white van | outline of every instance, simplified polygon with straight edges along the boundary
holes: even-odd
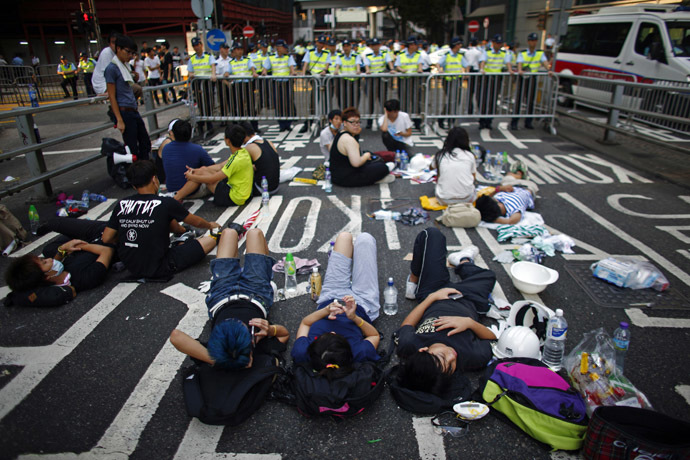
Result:
[[[681,82],[690,82],[690,8],[676,5],[646,4],[640,4],[632,6],[610,7],[601,8],[596,14],[571,16],[568,21],[567,34],[559,47],[555,69],[562,76],[588,74],[599,72],[608,74],[621,74],[622,79],[638,82],[649,82],[657,80],[665,80]]]

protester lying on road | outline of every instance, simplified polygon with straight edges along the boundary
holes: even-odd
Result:
[[[371,323],[378,317],[380,310],[375,238],[367,233],[361,233],[354,244],[352,234],[344,232],[338,235],[329,260],[322,290],[319,297],[317,310],[302,319],[291,354],[296,362],[310,363],[314,370],[318,373],[332,379],[344,376],[352,372],[354,362],[375,361],[379,359],[376,349],[379,343],[379,333]]]
[[[411,311],[404,320],[398,332],[399,339],[397,352],[402,362],[398,376],[400,385],[407,388],[441,395],[450,383],[454,372],[481,368],[487,365],[492,355],[490,340],[497,339],[490,330],[478,322],[478,313],[485,313],[489,310],[488,297],[495,283],[495,275],[492,271],[480,268],[473,264],[473,259],[479,252],[475,245],[448,256],[448,262],[455,266],[455,273],[461,278],[461,282],[451,282],[446,263],[446,238],[437,228],[428,228],[419,233],[415,239],[411,272],[406,288],[406,297],[421,300],[420,304]]]
[[[271,285],[272,267],[275,262],[269,255],[265,237],[260,229],[251,229],[246,235],[246,251],[244,268],[240,266],[238,246],[239,234],[233,227],[223,230],[218,246],[217,257],[211,263],[210,268],[212,276],[211,286],[206,298],[206,302],[212,324],[211,334],[207,346],[182,331],[176,329],[171,332],[170,341],[181,352],[221,369],[238,369],[251,367],[254,357],[258,354],[270,354],[274,351],[281,352],[285,350],[285,344],[289,338],[289,333],[284,326],[270,323],[267,318],[273,303],[274,292]]]
[[[486,222],[513,225],[519,223],[527,209],[534,209],[534,201],[532,193],[528,189],[517,186],[507,185],[498,185],[490,194],[479,197],[476,201],[475,206],[480,211],[482,220]]]

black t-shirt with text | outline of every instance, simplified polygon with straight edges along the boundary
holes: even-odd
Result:
[[[169,231],[170,221],[175,220],[181,223],[190,213],[177,201],[169,197],[162,197],[151,194],[137,194],[121,200],[115,206],[107,226],[118,232],[118,255],[128,270],[137,276],[153,277],[161,264],[168,250],[170,244]]]

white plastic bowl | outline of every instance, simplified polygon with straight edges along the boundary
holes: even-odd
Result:
[[[542,292],[547,286],[557,281],[559,277],[559,273],[554,270],[532,262],[521,261],[513,264],[510,270],[512,280],[515,287],[520,291],[527,294],[534,294]]]

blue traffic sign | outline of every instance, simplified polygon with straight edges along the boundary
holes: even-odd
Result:
[[[219,29],[213,29],[208,31],[206,37],[207,44],[209,49],[213,51],[219,51],[221,45],[226,42],[226,38],[224,33]]]

